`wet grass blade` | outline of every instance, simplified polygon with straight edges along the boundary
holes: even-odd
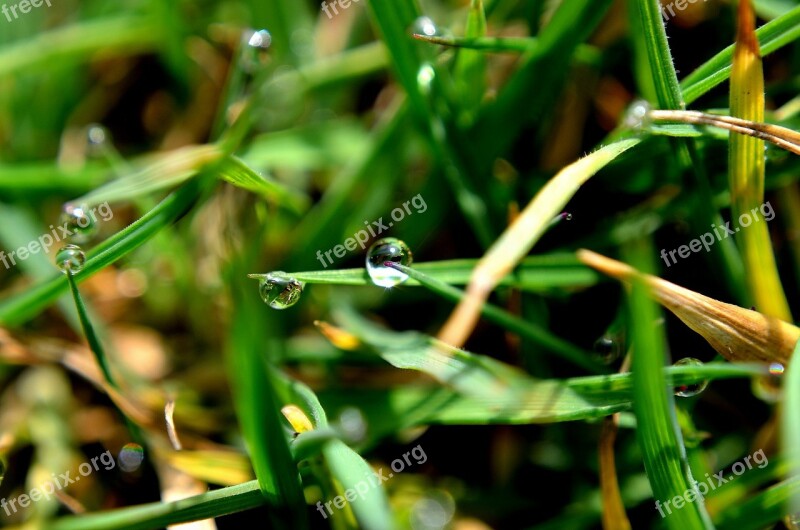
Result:
[[[730,86],[730,108],[732,117],[757,122],[764,122],[764,80],[762,63],[757,39],[755,35],[755,16],[749,0],[740,0],[738,8],[738,26]],[[741,247],[750,299],[759,311],[788,322],[792,321],[788,304],[779,276],[767,224],[756,223],[735,235]],[[765,162],[765,145],[763,140],[739,134],[731,134],[729,140],[729,184],[731,196],[731,216],[736,219],[749,216],[751,211],[764,203]]]
[[[568,289],[592,286],[597,283],[599,276],[596,272],[579,261],[574,254],[547,254],[531,256],[523,259],[517,268],[497,283],[502,286],[509,286],[529,292],[547,292],[563,288]],[[431,262],[414,263],[414,271],[420,272],[433,279],[451,285],[466,285],[479,259],[460,259]],[[359,268],[286,273],[298,280],[310,284],[337,285],[353,285],[374,286],[365,268]],[[413,277],[403,283],[404,287],[421,286],[420,282]],[[265,274],[249,274],[250,278],[261,278]]]

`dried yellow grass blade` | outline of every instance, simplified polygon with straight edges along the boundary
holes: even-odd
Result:
[[[800,328],[776,318],[712,299],[654,276],[643,274],[624,263],[603,256],[588,250],[579,250],[576,255],[583,263],[611,277],[627,283],[636,278],[642,279],[651,290],[652,297],[682,320],[686,325],[706,339],[713,348],[730,362],[755,361],[788,363],[794,348],[800,338]]]
[[[517,265],[544,233],[554,217],[562,211],[568,202],[588,179],[622,153],[638,144],[640,139],[627,139],[603,147],[566,167],[553,177],[539,192],[487,252],[475,267],[466,290],[467,295],[458,305],[438,335],[439,339],[458,348],[464,344],[477,323],[482,306],[495,286]]]

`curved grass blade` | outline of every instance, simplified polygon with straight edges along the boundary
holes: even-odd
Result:
[[[86,262],[80,272],[74,275],[78,283],[118,260],[147,241],[162,229],[177,221],[200,197],[203,189],[200,181],[195,180],[186,184],[168,196],[149,212],[125,229],[110,237],[88,253]],[[37,315],[68,289],[67,281],[61,273],[49,280],[35,285],[20,293],[12,296],[0,303],[0,323],[6,326],[13,327],[21,324]]]
[[[554,217],[564,210],[566,205],[588,179],[623,153],[640,143],[640,139],[626,139],[603,147],[561,170],[534,197],[516,219],[495,242],[475,267],[467,289],[467,295],[459,304],[439,333],[439,339],[459,347],[464,343],[476,324],[482,306],[499,281],[513,270],[544,233]]]

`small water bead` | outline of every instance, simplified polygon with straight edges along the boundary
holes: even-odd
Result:
[[[412,33],[416,35],[422,35],[430,37],[441,35],[435,23],[430,17],[424,16],[420,16],[415,21],[412,27]]]
[[[55,258],[55,262],[59,269],[66,274],[71,273],[73,274],[78,272],[83,268],[86,259],[85,254],[81,247],[74,245],[66,245],[57,252]]]
[[[703,391],[708,385],[708,381],[700,381],[702,382],[681,385],[677,385],[674,390],[677,397],[692,397],[697,395]],[[674,366],[703,366],[702,362],[693,358],[684,358],[675,363]]]
[[[250,36],[248,40],[248,45],[254,48],[257,48],[263,50],[267,50],[271,46],[272,40],[271,34],[267,30],[263,29],[262,30],[254,31]]]
[[[601,362],[605,364],[610,364],[616,361],[621,356],[623,348],[622,342],[609,335],[604,335],[595,341],[593,348]]]
[[[273,309],[281,310],[286,309],[296,304],[300,299],[303,289],[303,284],[297,280],[287,275],[281,271],[277,271],[266,275],[268,276],[260,281],[259,291],[263,301]]]
[[[118,460],[120,469],[125,472],[133,472],[139,469],[144,459],[144,449],[139,445],[135,443],[128,443],[122,447],[119,453]]]
[[[391,262],[406,266],[411,266],[413,259],[411,251],[404,241],[394,238],[384,238],[377,241],[369,248],[366,259],[366,268],[372,282],[376,285],[383,287],[393,287],[407,280],[408,275],[385,265],[386,262]]]
[[[97,225],[94,212],[90,211],[88,206],[68,203],[63,206],[61,215],[58,223],[68,229],[70,240],[75,243],[80,244],[89,241],[97,231]]]
[[[635,130],[642,130],[650,125],[649,113],[652,109],[651,105],[645,100],[635,100],[628,108],[623,119],[623,125],[627,128]]]

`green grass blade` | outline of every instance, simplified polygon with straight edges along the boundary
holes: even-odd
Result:
[[[784,400],[781,415],[781,447],[783,456],[791,463],[786,478],[791,481],[800,479],[800,435],[800,344],[799,342],[792,355],[783,383]],[[788,500],[787,509],[788,513],[796,514],[800,513],[800,491]]]
[[[681,433],[674,414],[674,397],[664,378],[663,369],[666,359],[664,349],[665,339],[662,328],[655,328],[659,313],[656,304],[651,300],[644,282],[634,280],[629,298],[629,320],[632,328],[633,360],[632,364],[634,400],[633,407],[637,422],[637,437],[642,451],[645,468],[657,503],[663,503],[694,488]],[[668,527],[676,530],[703,529],[714,528],[702,503],[689,503],[667,515],[664,521]],[[648,271],[653,269],[652,256],[656,255],[650,244],[644,244],[644,240],[637,244],[632,244],[628,250],[638,270]]]
[[[728,79],[731,75],[734,46],[730,45],[698,68],[681,81],[682,92],[684,100],[688,104],[693,102],[716,86]],[[795,41],[800,35],[800,6],[759,28],[756,32],[763,57]]]

